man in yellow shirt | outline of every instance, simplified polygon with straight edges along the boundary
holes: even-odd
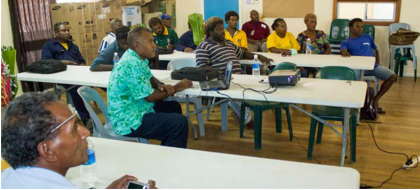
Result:
[[[230,11],[225,14],[225,21],[228,25],[228,26],[225,30],[225,39],[232,41],[235,45],[243,49],[244,50],[248,51],[248,45],[246,33],[244,31],[237,29],[237,23],[239,18],[238,13],[237,13],[234,11]]]
[[[269,53],[278,53],[283,54],[290,55],[292,49],[294,49],[297,51],[301,48],[299,44],[293,34],[289,32],[287,32],[287,25],[284,19],[280,18],[276,19],[272,25],[272,29],[276,32],[271,33],[267,40],[267,48]]]

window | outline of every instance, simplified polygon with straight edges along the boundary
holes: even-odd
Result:
[[[347,19],[360,18],[368,24],[377,25],[388,26],[389,24],[399,22],[399,17],[401,4],[401,0],[334,0],[333,19]]]

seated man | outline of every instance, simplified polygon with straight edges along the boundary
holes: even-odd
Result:
[[[75,167],[88,162],[87,151],[87,143],[86,138],[91,134],[78,120],[77,114],[73,114],[67,106],[58,100],[54,94],[50,92],[42,93],[31,93],[23,94],[12,101],[5,111],[2,119],[1,128],[2,138],[1,142],[2,156],[12,167],[2,172],[1,177],[1,189],[72,189],[77,188],[65,178],[66,173],[71,167]],[[111,184],[108,188],[115,189],[125,188],[128,181],[137,180],[134,176],[125,175]],[[153,181],[149,181],[154,187],[155,183]]]
[[[301,48],[293,34],[289,32],[287,32],[287,25],[284,19],[279,18],[273,21],[272,28],[274,32],[270,34],[267,40],[267,48],[269,53],[276,53],[290,55],[292,49],[296,50],[296,52],[300,50],[300,48]]]
[[[127,43],[127,39],[128,33],[130,30],[130,28],[126,26],[121,26],[121,27],[117,29],[115,34],[116,36],[116,42],[111,43],[108,48],[101,52],[95,59],[90,67],[91,72],[92,71],[110,71],[113,69],[114,65],[113,61],[114,53],[117,53],[120,59],[128,48]]]
[[[54,29],[56,37],[55,39],[49,41],[43,46],[41,55],[41,59],[55,59],[60,61],[67,65],[85,65],[85,60],[82,56],[80,51],[77,45],[72,43],[69,39],[70,35],[70,30],[68,26],[61,22],[59,22],[54,25]],[[70,95],[74,105],[80,116],[82,120],[85,125],[87,124],[90,117],[88,112],[84,104],[82,99],[77,92],[78,86],[69,90],[68,92]],[[67,89],[72,87],[72,85],[68,85],[60,84]]]
[[[155,55],[156,45],[153,40],[153,37],[149,29],[142,27],[138,27],[129,32],[128,37],[128,49],[113,70],[110,76],[109,81],[107,99],[108,97],[108,114],[112,122],[113,128],[116,134],[132,137],[139,137],[147,139],[157,139],[162,141],[162,145],[183,148],[187,148],[188,132],[188,123],[187,118],[182,115],[182,110],[180,104],[174,101],[161,101],[176,93],[192,86],[192,82],[188,80],[183,80],[174,86],[164,84],[155,78],[150,71],[147,58],[153,58]]]
[[[237,24],[239,17],[239,15],[234,11],[230,11],[225,14],[225,21],[228,25],[228,26],[225,30],[225,39],[232,41],[235,45],[243,49],[244,50],[248,51],[248,43],[246,34],[244,31],[237,29]]]
[[[248,51],[243,50],[230,41],[225,39],[225,32],[222,18],[216,17],[211,17],[205,24],[204,32],[207,37],[197,48],[196,53],[196,61],[198,67],[213,67],[218,68],[220,73],[223,74],[225,73],[226,67],[227,62],[231,61],[233,64],[233,68],[232,70],[233,74],[243,74],[240,63],[239,64],[239,59],[254,59],[254,54]],[[237,121],[240,114],[240,108],[236,107],[234,104],[230,104],[230,106],[233,110],[232,114]],[[260,61],[269,65],[272,60],[258,54],[258,58]],[[247,118],[245,124],[249,124],[248,126],[252,129],[252,125],[251,118],[248,111]],[[236,104],[240,105],[240,102],[236,102]]]
[[[178,51],[189,52],[194,52],[194,51],[197,47],[198,46],[194,43],[193,34],[190,23],[188,21],[188,28],[189,30],[182,35],[179,40],[177,44],[175,49]]]
[[[164,26],[168,28],[172,28],[171,24],[172,24],[171,16],[167,14],[163,14],[161,17],[161,20]]]
[[[250,13],[251,21],[247,22],[243,24],[242,29],[246,34],[248,43],[249,51],[254,52],[258,52],[256,51],[262,52],[262,44],[267,41],[267,39],[270,34],[270,29],[268,25],[263,22],[262,23],[259,19],[259,14],[256,10],[252,10]]]
[[[153,32],[153,36],[155,44],[157,45],[158,53],[161,54],[160,52],[165,52],[166,50],[173,51],[175,47],[178,42],[178,36],[174,30],[163,25],[161,20],[156,17],[154,17],[149,20],[149,26],[152,30]],[[169,61],[160,61],[159,67],[158,68],[166,71]]]
[[[123,25],[121,20],[119,19],[113,19],[110,23],[111,30],[110,33],[106,36],[105,36],[101,42],[100,47],[98,51],[98,53],[100,53],[105,49],[112,43],[116,40],[116,35],[115,37],[116,31],[117,29]]]
[[[374,76],[384,81],[381,86],[379,92],[375,95],[374,99],[374,103],[378,110],[378,113],[385,114],[385,111],[379,107],[379,101],[382,96],[388,91],[396,80],[396,76],[394,72],[385,67],[380,65],[379,52],[371,36],[367,34],[362,35],[363,27],[363,22],[360,18],[356,18],[351,20],[349,24],[350,32],[350,37],[346,40],[342,42],[341,47],[341,54],[343,57],[358,56],[375,56],[376,60],[374,70],[364,72],[364,76]],[[356,78],[360,78],[360,71],[357,71],[358,77]],[[373,49],[376,51],[374,55]]]

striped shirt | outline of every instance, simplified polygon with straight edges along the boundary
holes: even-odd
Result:
[[[196,61],[198,67],[203,67],[210,66],[219,69],[220,74],[224,74],[226,69],[226,63],[230,61],[233,63],[233,74],[239,74],[243,73],[238,59],[242,59],[244,55],[244,51],[229,40],[225,40],[224,45],[222,45],[212,40],[206,39],[196,48]]]
[[[107,36],[104,37],[100,45],[100,47],[98,51],[98,53],[99,53],[108,47],[108,45],[115,41],[116,39],[116,37],[114,33],[110,32]]]

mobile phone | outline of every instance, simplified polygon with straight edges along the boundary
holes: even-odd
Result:
[[[126,186],[127,189],[149,189],[149,184],[141,183],[143,182],[133,181],[129,181]]]

